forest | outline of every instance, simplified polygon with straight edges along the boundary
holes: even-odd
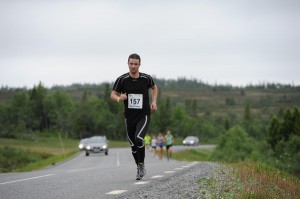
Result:
[[[220,149],[225,143],[225,137],[236,137],[243,136],[251,146],[242,158],[265,159],[264,155],[268,155],[274,163],[279,160],[285,161],[289,160],[289,170],[293,173],[300,173],[300,168],[296,165],[300,160],[300,116],[299,112],[300,102],[300,86],[272,83],[263,83],[241,87],[229,85],[211,85],[195,79],[179,78],[175,80],[158,79],[153,78],[159,89],[158,102],[158,111],[151,114],[150,134],[164,133],[169,129],[176,138],[183,138],[188,135],[194,135],[198,136],[202,144],[219,144]],[[126,140],[123,112],[123,104],[111,100],[110,95],[112,88],[112,83],[106,82],[99,84],[74,84],[67,86],[55,86],[47,88],[40,82],[31,89],[2,87],[0,91],[0,137],[33,140],[38,132],[46,135],[59,133],[63,136],[81,139],[94,135],[105,135],[112,140]],[[229,156],[224,157],[216,153],[216,158],[230,160]],[[262,151],[267,153],[258,156]]]

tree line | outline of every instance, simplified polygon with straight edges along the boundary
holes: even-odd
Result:
[[[176,81],[174,80],[154,79],[159,88],[158,103],[159,107],[158,111],[152,114],[149,133],[166,132],[169,128],[176,137],[184,137],[188,135],[196,135],[204,142],[212,142],[216,139],[231,127],[237,124],[241,124],[253,137],[259,139],[264,138],[267,134],[267,126],[269,122],[270,113],[266,117],[261,116],[269,112],[268,108],[278,104],[278,110],[288,102],[292,100],[292,103],[299,101],[299,95],[294,95],[290,97],[281,96],[276,100],[270,93],[276,93],[278,88],[297,93],[300,89],[291,85],[269,84],[254,86],[250,86],[243,88],[233,87],[229,85],[216,85],[212,86],[196,80],[189,80],[185,78],[180,78]],[[0,88],[0,98],[6,97],[8,100],[0,102],[0,137],[31,137],[37,132],[62,132],[66,137],[82,138],[97,134],[103,134],[107,136],[111,139],[127,139],[124,131],[123,104],[114,102],[110,99],[110,95],[112,87],[112,83],[104,83],[100,85],[85,85],[77,84],[67,87],[61,87],[57,86],[50,89],[45,88],[41,82],[30,89],[18,89],[12,90],[8,88]],[[267,95],[255,100],[245,98],[250,90],[263,90]],[[254,109],[261,109],[262,114],[254,115]],[[231,109],[233,109],[241,111],[239,115]],[[282,103],[282,99],[286,99],[285,104]]]
[[[33,139],[36,132],[62,132],[66,137],[81,138],[88,137],[97,134],[102,134],[107,136],[111,139],[122,140],[126,139],[123,112],[123,104],[111,100],[110,96],[112,85],[107,83],[104,86],[104,91],[96,96],[84,91],[79,100],[76,100],[67,92],[63,90],[58,90],[51,92],[40,83],[29,90],[22,90],[15,92],[11,100],[5,103],[0,104],[0,137],[25,138]],[[170,97],[165,98],[159,98],[159,111],[152,114],[151,120],[152,120],[149,133],[165,132],[169,128],[175,136],[182,137],[192,134],[197,135],[203,139],[206,139],[217,136],[217,132],[224,131],[224,126],[217,121],[210,122],[211,118],[197,117],[197,100],[187,100],[184,106],[180,104],[173,105]]]

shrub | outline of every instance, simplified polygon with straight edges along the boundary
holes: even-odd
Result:
[[[239,126],[235,126],[227,131],[222,137],[216,148],[216,149],[212,154],[212,159],[222,161],[234,162],[237,161],[243,161],[249,159],[251,159],[253,154],[255,155],[253,143],[254,143],[254,140],[250,138],[248,134],[243,128]]]

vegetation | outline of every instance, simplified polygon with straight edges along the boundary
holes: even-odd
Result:
[[[221,138],[216,149],[212,154],[212,159],[218,161],[233,162],[249,160],[269,165],[279,169],[282,171],[292,173],[299,177],[300,175],[300,164],[299,166],[300,158],[300,115],[298,109],[294,107],[293,111],[287,109],[279,119],[273,119],[278,117],[273,116],[273,118],[270,122],[266,139],[260,140],[253,139],[244,129],[239,126],[231,127]]]
[[[0,148],[0,172],[18,171],[19,169],[19,165],[25,165],[34,162],[47,159],[51,157],[51,154],[33,152],[26,150],[18,149],[6,146],[4,148]]]
[[[210,160],[210,156],[212,151],[208,150],[203,150],[187,149],[188,150],[184,150],[176,152],[173,153],[172,158],[177,159],[175,160],[188,161],[208,161]]]
[[[177,141],[189,135],[195,135],[199,137],[201,143],[213,143],[219,145],[211,156],[212,160],[232,162],[241,161],[252,161],[265,164],[297,176],[300,176],[300,166],[296,163],[300,162],[300,124],[299,120],[300,94],[300,86],[269,83],[262,83],[258,85],[250,85],[243,87],[236,87],[229,85],[210,85],[195,79],[178,78],[177,80],[154,79],[159,88],[158,111],[152,115],[149,133],[154,134],[170,129]],[[125,141],[123,114],[123,104],[114,102],[110,98],[112,83],[92,84],[74,84],[70,86],[57,86],[50,88],[45,88],[41,82],[30,89],[1,87],[0,92],[0,137],[20,140],[25,143],[36,143],[42,137],[54,137],[59,140],[60,149],[67,148],[66,144],[61,146],[63,139],[72,139],[76,140],[98,134],[106,135],[110,140]]]

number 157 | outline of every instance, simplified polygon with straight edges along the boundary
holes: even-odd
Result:
[[[130,103],[133,104],[139,104],[140,100],[141,99],[130,99]]]

